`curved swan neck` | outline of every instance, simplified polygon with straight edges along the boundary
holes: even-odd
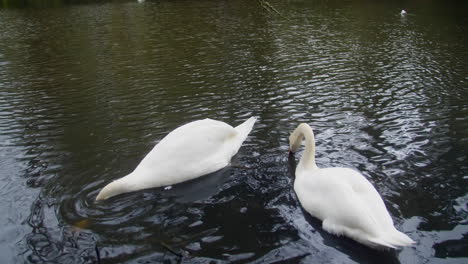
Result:
[[[290,137],[290,147],[291,151],[295,152],[301,145],[303,139],[305,138],[305,150],[299,162],[298,167],[302,167],[314,169],[318,168],[315,161],[315,139],[314,134],[312,128],[308,124],[302,123],[293,132]]]
[[[123,177],[112,182],[107,185],[101,190],[96,199],[97,200],[104,200],[110,198],[119,194],[127,192],[132,191],[132,185],[127,182],[127,177]]]

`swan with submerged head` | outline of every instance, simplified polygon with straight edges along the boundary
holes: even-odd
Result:
[[[194,121],[177,128],[171,132],[165,137],[146,155],[133,172],[106,185],[97,196],[96,200],[103,200],[124,193],[145,189],[171,185],[189,180],[214,172],[223,168],[229,164],[231,159],[238,151],[252,129],[257,117],[252,117],[235,128],[223,122],[209,119]]]
[[[313,216],[321,220],[323,229],[330,233],[337,235],[344,235],[367,246],[375,248],[395,248],[399,246],[408,246],[414,243],[412,239],[395,228],[391,217],[381,197],[375,188],[363,175],[356,171],[348,168],[318,168],[315,161],[315,140],[312,128],[308,124],[302,123],[293,131],[289,138],[291,152],[296,152],[302,144],[305,137],[305,149],[295,171],[294,189],[301,204],[305,210]]]

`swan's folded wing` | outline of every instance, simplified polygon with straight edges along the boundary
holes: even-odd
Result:
[[[349,173],[346,175],[349,183],[353,189],[355,193],[359,196],[361,200],[365,202],[367,207],[376,220],[382,227],[387,228],[393,228],[393,220],[388,212],[384,202],[382,198],[378,192],[375,188],[364,176],[357,172],[349,169]]]
[[[323,175],[323,177],[316,175],[304,175],[301,181],[297,183],[297,189],[295,184],[295,188],[298,192],[298,196],[303,206],[309,213],[318,218],[331,224],[328,228],[334,227],[326,231],[336,234],[348,234],[354,232],[364,232],[374,234],[378,231],[376,219],[375,219],[367,206],[366,202],[361,199],[346,182],[329,175]],[[311,176],[316,178],[310,181]]]
[[[174,130],[161,140],[145,158],[142,162],[143,164],[147,159],[152,163],[159,162],[164,162],[164,163],[173,161],[179,164],[186,162],[195,162],[204,157],[216,152],[223,147],[223,143],[229,138],[233,136],[236,132],[234,128],[225,123],[209,119],[205,119],[189,123]]]
[[[228,165],[231,157],[226,142],[237,133],[234,128],[225,123],[209,119],[205,119],[187,124],[178,128],[170,133],[157,144],[153,149],[140,163],[135,170],[136,174],[143,178],[152,178],[156,177],[167,180],[167,184],[171,184],[192,179],[218,170]]]
[[[333,190],[331,199],[333,203],[330,208],[329,218],[332,219],[336,226],[336,232],[345,232],[351,235],[352,233],[359,232],[367,233],[372,236],[378,234],[378,222],[368,205],[367,201],[361,199],[349,185],[339,184]]]

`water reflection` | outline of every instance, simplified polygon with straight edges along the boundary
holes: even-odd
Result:
[[[403,22],[398,13],[402,9],[392,1],[334,3],[319,1],[277,2],[277,6],[289,20],[267,14],[257,4],[243,1],[147,1],[143,6],[134,1],[118,1],[97,5],[70,5],[59,8],[0,9],[0,155],[2,203],[0,251],[8,262],[33,262],[88,263],[97,261],[96,246],[103,262],[221,262],[258,263],[291,262],[373,263],[378,260],[393,263],[466,261],[466,198],[467,150],[466,57],[464,26],[465,16],[446,4],[443,9],[435,3],[406,9],[413,10]],[[358,169],[373,183],[382,195],[398,227],[419,243],[399,251],[376,252],[349,240],[330,235],[323,231],[320,223],[302,211],[292,188],[294,161],[288,155],[288,135],[300,122],[308,122],[316,130],[318,166],[344,166]],[[186,122],[208,117],[235,124],[254,114],[261,118],[230,167],[194,181],[174,186],[171,190],[155,189],[122,195],[103,203],[94,203],[95,195],[108,182],[127,174],[165,134]]]

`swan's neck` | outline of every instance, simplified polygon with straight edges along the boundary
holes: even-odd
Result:
[[[304,138],[305,138],[305,149],[303,154],[298,164],[298,168],[311,169],[316,169],[318,168],[315,161],[315,139],[314,134],[312,128],[308,125],[302,122],[295,130],[290,137],[290,145],[291,151],[295,152],[301,145]]]
[[[97,197],[96,200],[104,200],[117,195],[123,193],[129,192],[135,190],[134,185],[129,182],[128,181],[129,177],[127,177],[131,175],[127,175],[127,176],[114,181],[105,186],[100,192]]]

